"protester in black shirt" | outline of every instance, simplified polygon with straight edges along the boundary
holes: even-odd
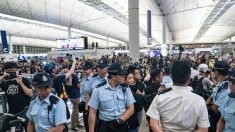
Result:
[[[141,82],[141,77],[139,68],[136,66],[131,66],[127,69],[131,72],[132,72],[134,79],[134,84],[130,87],[132,92],[133,92],[137,95],[135,95],[137,99],[136,102],[138,102],[138,119],[139,125],[141,125],[143,110],[142,96],[144,91],[145,87],[144,83]]]
[[[136,101],[134,104],[134,113],[130,118],[128,121],[129,131],[130,132],[137,132],[137,128],[139,127],[139,123],[138,120],[139,122],[138,115],[139,109],[142,109],[144,107],[140,108],[139,108],[140,104],[139,106],[139,99],[143,99],[142,98],[142,95],[141,98],[138,97],[140,97],[139,94],[138,94],[134,91],[132,91],[132,93],[134,97],[134,98]],[[131,90],[134,89],[136,89],[134,83],[134,77],[132,72],[128,72],[125,77],[126,83],[127,84],[128,84]]]
[[[1,82],[0,86],[4,91],[7,98],[9,109],[8,113],[15,114],[21,112],[25,109],[26,106],[29,106],[32,94],[32,90],[29,81],[25,78],[20,77],[22,76],[17,75],[17,63],[13,62],[8,62],[4,64],[4,68],[5,72],[3,76],[0,78]]]

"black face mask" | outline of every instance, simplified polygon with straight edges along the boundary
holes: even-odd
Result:
[[[235,98],[235,92],[230,92],[229,95],[230,98]]]

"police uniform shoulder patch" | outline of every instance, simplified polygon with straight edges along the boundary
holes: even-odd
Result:
[[[108,83],[107,82],[105,79],[104,81],[94,87],[97,88],[98,88],[103,86]]]
[[[91,77],[96,77],[100,74],[95,74]]]
[[[158,95],[160,95],[168,92],[172,90],[172,88],[167,88],[163,90],[158,92]]]

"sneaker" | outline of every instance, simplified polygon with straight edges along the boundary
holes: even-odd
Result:
[[[81,131],[76,128],[71,128],[72,131]]]

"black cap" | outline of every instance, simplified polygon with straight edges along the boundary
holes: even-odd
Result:
[[[229,81],[235,81],[235,70],[233,70],[230,72]]]
[[[93,66],[92,62],[88,61],[85,61],[84,65],[83,66],[84,71],[85,70],[92,69],[93,67]]]
[[[36,88],[45,88],[51,85],[51,80],[49,74],[45,72],[38,72],[40,73],[36,73],[33,78],[32,81],[32,86]]]
[[[110,65],[107,71],[108,71],[108,74],[113,75],[124,75],[128,73],[124,70],[124,69],[121,64],[117,63],[114,63]]]
[[[228,70],[229,69],[229,65],[224,61],[217,61],[214,66],[214,69],[217,70]]]
[[[53,63],[49,63],[44,66],[44,71],[48,73],[50,73],[54,70],[52,69],[55,69],[55,64]]]
[[[107,67],[109,62],[108,61],[107,59],[100,59],[97,65],[98,68],[102,68]]]

